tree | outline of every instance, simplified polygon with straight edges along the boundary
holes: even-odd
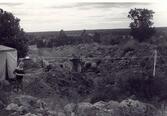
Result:
[[[7,46],[12,47],[16,49],[17,49],[18,53],[18,57],[23,57],[27,55],[28,49],[28,41],[25,36],[25,33],[22,28],[21,29],[19,22],[20,24],[20,19],[19,19],[12,14],[12,13],[5,11],[1,9],[0,10],[0,43]]]
[[[101,42],[100,39],[100,33],[96,32],[95,32],[93,37],[95,42],[100,43]]]
[[[150,38],[155,32],[155,28],[153,26],[154,23],[152,22],[153,18],[153,16],[154,12],[152,10],[144,9],[138,9],[134,8],[136,9],[131,9],[129,12],[128,18],[129,18],[134,21],[130,23],[131,33],[132,36],[137,39],[141,42],[145,40]]]
[[[60,30],[58,37],[59,40],[64,39],[68,38],[67,37],[66,32],[65,34],[64,30]]]

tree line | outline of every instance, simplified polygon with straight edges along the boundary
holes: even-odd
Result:
[[[36,43],[38,48],[45,47],[55,47],[67,45],[75,45],[83,43],[91,43],[95,42],[99,43],[102,41],[100,40],[101,36],[100,33],[96,32],[95,32],[91,35],[89,35],[86,31],[85,29],[80,35],[76,36],[69,36],[62,30],[61,30],[58,35],[59,36],[55,36],[55,37],[50,39],[46,38],[38,39],[34,41],[37,41],[33,43]]]

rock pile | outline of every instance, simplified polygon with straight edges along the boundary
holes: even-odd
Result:
[[[67,116],[72,116],[68,114],[73,114],[75,116],[157,116],[157,109],[152,105],[141,102],[137,100],[127,99],[129,100],[124,100],[121,102],[120,103],[115,101],[104,102],[102,101],[92,104],[85,102],[80,103],[76,104],[70,103],[72,104],[67,104],[64,109]]]

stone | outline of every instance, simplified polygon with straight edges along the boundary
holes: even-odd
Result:
[[[19,111],[19,106],[18,105],[14,103],[10,103],[6,108],[6,110]]]
[[[105,107],[106,103],[107,102],[101,101],[94,103],[93,106],[94,107],[101,109]]]
[[[81,102],[83,103],[78,103],[77,108],[77,112],[78,116],[89,116],[87,115],[92,114],[92,107],[93,107],[92,104],[85,102]],[[94,115],[94,116],[95,116],[96,115]],[[92,115],[92,116],[93,116],[93,115]]]
[[[25,95],[20,95],[22,96],[17,96],[14,100],[15,103],[19,105],[30,107],[31,107],[35,106],[37,102],[37,98],[31,96]]]
[[[115,109],[119,108],[119,102],[111,100],[112,101],[107,102],[106,106],[104,107],[107,109]]]
[[[22,116],[37,116],[37,115],[30,113],[28,113],[24,115]]]
[[[130,116],[128,115],[137,116],[155,116],[157,111],[155,107],[153,105],[144,103],[137,100],[127,99],[129,100],[123,100],[120,104],[120,111],[121,115],[126,115]]]
[[[69,103],[71,104],[67,104],[64,108],[64,111],[67,112],[73,112],[75,110],[76,106],[77,105],[73,103]]]

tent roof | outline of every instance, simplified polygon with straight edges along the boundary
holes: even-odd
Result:
[[[0,45],[0,52],[5,51],[15,51],[15,49],[13,48],[2,45]]]

